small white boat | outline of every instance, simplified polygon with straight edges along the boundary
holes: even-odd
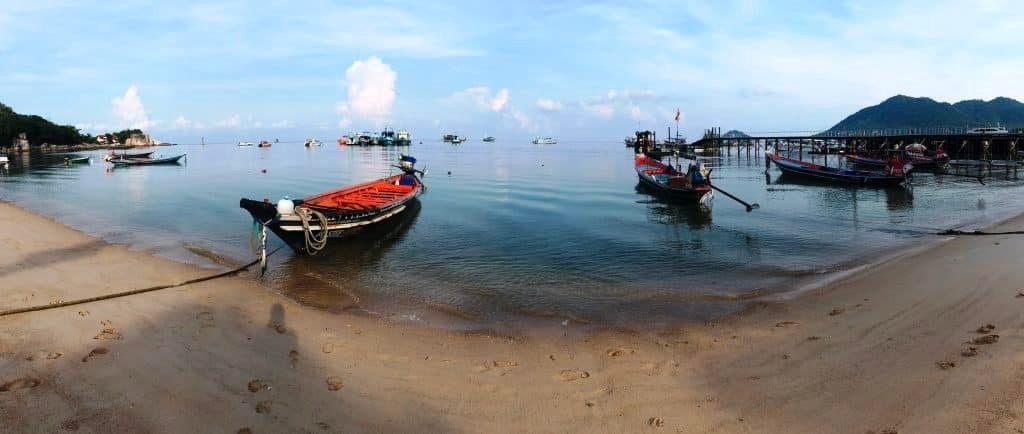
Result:
[[[987,127],[973,128],[967,131],[967,134],[986,134],[990,135],[993,134],[1008,134],[1009,132],[1006,128],[998,126],[996,127]]]
[[[321,146],[322,144],[319,140],[312,138],[307,138],[304,143],[305,148],[306,147]]]
[[[242,147],[250,147],[255,145],[251,142],[239,142],[237,146]]]
[[[553,138],[548,137],[544,138],[541,138],[537,137],[539,138],[534,138],[532,142],[534,144],[555,144],[558,142]]]

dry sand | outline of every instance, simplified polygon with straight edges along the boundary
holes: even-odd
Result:
[[[561,336],[511,336],[446,331],[346,313],[332,314],[297,305],[242,276],[96,303],[0,317],[0,432],[237,432],[245,427],[254,432],[705,432],[867,433],[1023,432],[1024,390],[1024,298],[1016,296],[1024,285],[1024,237],[961,237],[788,301],[755,304],[744,313],[710,323],[685,324],[671,330],[613,330]],[[211,272],[108,244],[11,205],[0,203],[0,310],[184,280]],[[1024,218],[1004,223],[1003,228],[1024,229]]]

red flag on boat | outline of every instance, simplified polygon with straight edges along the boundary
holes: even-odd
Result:
[[[678,121],[680,120],[680,116],[681,114],[679,109],[677,107],[677,112],[675,116],[675,121],[679,122]]]

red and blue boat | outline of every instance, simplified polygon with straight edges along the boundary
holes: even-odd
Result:
[[[676,159],[680,167],[686,167],[686,172],[681,171],[675,167],[643,154],[636,154],[635,159],[635,168],[641,183],[650,190],[670,200],[706,204],[714,197],[710,183],[710,172],[699,161],[685,158]]]
[[[829,182],[836,182],[845,184],[879,186],[895,186],[904,183],[913,166],[903,160],[895,158],[889,161],[884,169],[880,172],[849,169],[843,168],[823,166],[782,156],[775,153],[769,153],[770,160],[785,174]]]

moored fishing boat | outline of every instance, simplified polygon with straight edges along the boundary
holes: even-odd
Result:
[[[541,138],[537,137],[539,138],[534,138],[532,141],[533,144],[555,144],[558,142],[554,139],[549,137],[543,138]]]
[[[364,131],[358,135],[357,140],[357,144],[361,146],[367,146],[372,145],[372,133]]]
[[[151,158],[154,152],[130,153],[121,153],[119,154],[112,150],[111,153],[104,156],[104,161],[109,161],[117,159],[130,159]]]
[[[401,174],[321,193],[304,199],[292,200],[286,197],[274,204],[266,200],[260,201],[241,199],[239,205],[251,214],[256,221],[273,232],[294,250],[314,254],[325,247],[329,238],[339,238],[361,228],[376,224],[399,215],[422,193],[423,185],[420,177],[425,173],[415,169],[415,158],[403,155],[400,160]]]
[[[455,135],[457,136],[452,137],[450,141],[450,143],[455,144],[459,144],[465,141],[466,140],[462,137]]]
[[[889,161],[882,172],[856,170],[842,168],[823,166],[782,156],[769,151],[767,154],[773,163],[784,173],[818,180],[851,184],[882,186],[894,186],[904,183],[912,168],[911,164],[899,158],[894,158]]]
[[[257,146],[261,148],[268,148],[272,146],[272,144],[270,141],[266,140],[261,140]]]
[[[251,142],[243,142],[245,141],[237,143],[237,146],[242,147],[250,147],[255,145]]]
[[[496,140],[496,138],[492,136],[487,136],[483,138],[483,142],[495,142]]]
[[[395,133],[391,128],[386,127],[380,134],[380,139],[379,143],[383,146],[395,146]]]
[[[79,157],[73,158],[69,157],[65,157],[65,161],[64,159],[65,164],[69,165],[76,164],[85,164],[90,163],[90,157]]]
[[[307,138],[304,142],[304,146],[306,147],[310,147],[321,146],[322,144],[318,139],[312,138]]]
[[[410,133],[405,130],[398,130],[396,138],[394,143],[398,146],[408,146],[412,144],[411,137]]]
[[[638,153],[635,157],[635,169],[641,184],[668,199],[680,201],[708,204],[713,197],[713,193],[710,183],[710,171],[698,161],[684,158],[677,159],[679,167],[686,166],[686,172],[682,172],[672,165],[663,163],[657,159]]]
[[[186,154],[182,154],[177,156],[160,158],[147,158],[125,159],[120,159],[110,160],[109,162],[115,166],[131,166],[154,165],[174,164],[178,164],[180,160],[184,158]]]

